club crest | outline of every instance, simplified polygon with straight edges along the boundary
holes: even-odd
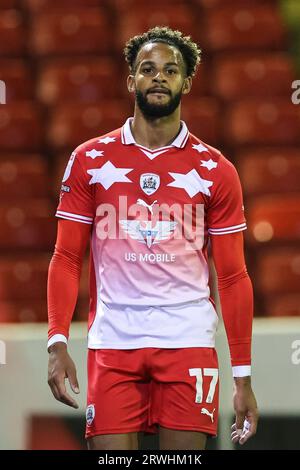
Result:
[[[141,175],[140,180],[140,186],[144,193],[148,194],[146,195],[150,195],[152,194],[159,188],[160,184],[160,176],[156,174],[150,173],[145,173]]]

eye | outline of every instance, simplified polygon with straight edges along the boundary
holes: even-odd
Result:
[[[151,67],[144,67],[142,70],[143,73],[151,73],[152,69]]]
[[[172,69],[168,69],[167,72],[169,75],[176,74],[176,70]]]

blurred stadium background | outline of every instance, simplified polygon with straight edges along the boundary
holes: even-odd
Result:
[[[292,82],[300,77],[300,0],[154,0],[150,2],[134,0],[0,0],[0,79],[6,83],[6,103],[0,106],[0,338],[6,345],[6,365],[0,366],[0,449],[84,449],[85,342],[88,303],[87,260],[83,269],[81,289],[75,314],[71,347],[81,380],[80,412],[75,412],[54,401],[47,386],[46,322],[47,318],[46,295],[47,270],[54,246],[56,230],[55,210],[63,171],[72,150],[83,141],[118,127],[132,112],[132,101],[128,96],[126,85],[127,66],[123,58],[122,50],[127,39],[155,25],[168,25],[191,35],[203,50],[203,59],[190,96],[183,100],[183,116],[192,132],[208,143],[217,147],[236,165],[243,185],[248,229],[246,235],[247,264],[255,288],[254,361],[254,384],[262,415],[259,434],[246,448],[300,448],[297,437],[300,421],[300,368],[292,364],[293,345],[300,337],[300,105],[292,104]],[[219,438],[209,443],[210,448],[230,448],[229,425],[231,418],[231,375],[228,365],[228,351],[221,327],[218,338],[220,361],[223,366],[222,407]],[[156,445],[153,439],[144,439],[143,447]]]

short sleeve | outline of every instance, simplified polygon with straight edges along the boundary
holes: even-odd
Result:
[[[56,213],[57,217],[80,222],[87,224],[92,224],[94,219],[94,209],[92,189],[88,182],[88,175],[80,159],[80,154],[74,150],[68,162],[63,176],[60,197],[60,201]]]
[[[215,188],[212,188],[212,193],[207,213],[208,231],[209,235],[222,235],[242,231],[247,228],[244,212],[243,198],[240,180],[237,172],[234,166],[223,156],[220,165],[218,179],[214,184]]]

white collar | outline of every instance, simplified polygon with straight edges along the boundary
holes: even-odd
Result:
[[[163,148],[169,148],[173,146],[179,148],[183,148],[187,141],[189,134],[188,129],[184,121],[180,121],[181,123],[181,129],[179,133],[172,143],[168,146],[163,147],[159,149],[155,149],[149,150],[153,152],[159,150]],[[135,140],[132,134],[130,125],[133,120],[133,117],[129,117],[124,124],[121,129],[121,140],[123,144],[128,145],[133,144],[138,145]],[[146,147],[140,146],[144,148]]]

